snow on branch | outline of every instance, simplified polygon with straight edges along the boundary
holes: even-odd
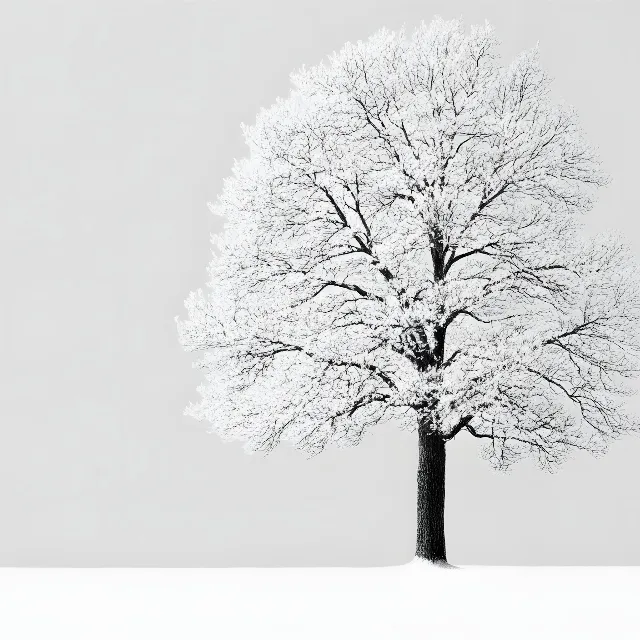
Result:
[[[488,24],[466,31],[459,22],[436,20],[410,34],[382,30],[363,43],[348,44],[322,64],[294,73],[291,94],[258,114],[255,124],[243,128],[250,156],[237,164],[212,210],[226,220],[209,273],[208,291],[192,293],[186,302],[188,318],[177,323],[184,348],[201,352],[207,383],[200,388],[202,399],[187,410],[225,437],[243,440],[250,450],[269,450],[285,439],[313,455],[329,443],[354,444],[379,421],[392,420],[406,428],[429,428],[449,441],[462,432],[488,442],[487,456],[504,466],[526,452],[535,454],[543,465],[559,462],[573,447],[600,450],[608,439],[637,426],[624,409],[625,381],[638,370],[637,324],[640,317],[637,270],[622,241],[613,235],[585,239],[579,218],[591,205],[594,188],[607,182],[571,108],[552,102],[536,48],[525,52],[504,68],[497,57],[494,33]]]

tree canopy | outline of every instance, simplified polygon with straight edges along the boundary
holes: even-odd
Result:
[[[421,421],[447,441],[463,431],[486,441],[488,457],[499,466],[532,452],[543,465],[558,462],[574,447],[598,450],[611,438],[638,425],[625,411],[626,379],[637,371],[639,311],[636,267],[622,241],[614,234],[587,237],[580,217],[590,208],[594,188],[607,182],[593,151],[583,139],[573,108],[553,102],[537,49],[527,50],[506,67],[500,64],[495,36],[489,24],[466,30],[459,22],[436,20],[410,34],[382,30],[365,42],[349,44],[320,64],[293,74],[291,95],[259,113],[254,125],[243,128],[250,155],[237,163],[213,209],[224,218],[224,232],[215,238],[207,291],[194,291],[186,302],[188,318],[177,323],[184,348],[201,351],[207,383],[200,387],[201,400],[186,410],[226,438],[242,439],[250,451],[268,451],[284,440],[313,455],[330,443],[356,445],[368,429],[384,420],[414,430]]]

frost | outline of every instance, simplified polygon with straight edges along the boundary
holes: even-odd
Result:
[[[497,62],[495,37],[488,24],[466,32],[460,23],[437,20],[409,35],[383,30],[365,42],[347,45],[324,63],[293,73],[291,95],[260,111],[253,126],[242,126],[250,157],[236,163],[212,211],[224,217],[224,234],[215,238],[207,291],[193,292],[186,301],[188,319],[178,322],[179,338],[186,349],[205,352],[200,364],[206,374],[200,401],[187,410],[226,438],[243,440],[250,451],[267,451],[285,440],[314,455],[329,443],[356,445],[368,429],[387,419],[409,430],[425,420],[449,440],[462,430],[485,439],[492,462],[504,466],[523,453],[533,452],[543,464],[559,462],[571,447],[599,448],[610,437],[636,426],[623,410],[624,380],[637,369],[638,274],[623,244],[614,234],[588,239],[581,236],[579,217],[591,205],[593,188],[606,181],[580,132],[573,109],[549,101],[549,79],[540,67],[537,49],[523,53],[505,69]]]

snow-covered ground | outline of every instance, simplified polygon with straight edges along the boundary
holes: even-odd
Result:
[[[587,639],[640,639],[640,567],[558,568],[463,567],[456,569],[440,569],[415,561],[403,566],[379,568],[244,569],[0,569],[0,637],[8,639],[69,640],[114,640],[171,638],[177,640],[274,638],[358,640],[432,638]]]

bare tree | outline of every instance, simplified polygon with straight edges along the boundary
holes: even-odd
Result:
[[[367,41],[347,45],[324,64],[292,74],[292,94],[258,115],[255,125],[244,129],[251,157],[238,163],[213,209],[225,218],[225,232],[216,238],[208,292],[193,292],[186,302],[189,318],[177,323],[184,348],[206,352],[200,362],[209,383],[199,389],[203,399],[186,412],[209,422],[222,437],[244,440],[249,451],[268,451],[284,440],[313,455],[330,443],[356,445],[367,429],[386,419],[419,432],[417,556],[445,564],[444,510],[446,444],[462,432],[486,441],[488,457],[499,467],[532,452],[543,466],[559,463],[572,447],[600,451],[608,439],[637,426],[624,410],[625,379],[635,373],[639,345],[634,333],[639,315],[636,270],[622,242],[613,235],[591,238],[581,233],[579,215],[589,208],[591,190],[605,181],[593,153],[582,139],[573,110],[550,101],[548,76],[540,69],[537,49],[525,52],[505,69],[499,63],[490,25],[465,30],[459,23],[437,20],[409,35],[382,30]]]

